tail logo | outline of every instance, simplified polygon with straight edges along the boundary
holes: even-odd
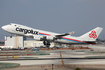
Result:
[[[96,31],[94,30],[92,31],[91,32],[89,35],[90,38],[96,39],[97,38]]]

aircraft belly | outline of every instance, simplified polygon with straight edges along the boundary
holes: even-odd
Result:
[[[64,40],[55,40],[57,41],[53,41],[57,43],[68,44],[74,44],[75,43],[76,45],[77,42],[70,41]]]

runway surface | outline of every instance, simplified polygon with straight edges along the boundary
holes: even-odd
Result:
[[[46,50],[42,52],[49,53],[51,54],[49,55],[40,55],[24,56],[17,56],[18,58],[14,58],[4,59],[0,59],[0,63],[16,63],[20,64],[20,68],[21,66],[25,66],[40,65],[53,65],[51,64],[58,65],[62,65],[64,61],[64,65],[74,65],[75,68],[75,65],[80,65],[84,66],[82,65],[87,65],[87,67],[86,69],[82,69],[85,70],[88,68],[92,67],[91,65],[93,65],[93,67],[96,67],[97,70],[100,70],[98,69],[97,68],[98,67],[102,68],[103,67],[104,69],[103,70],[105,69],[105,54],[105,50],[98,50],[100,49],[96,50],[96,49],[93,51],[87,50],[83,50],[84,49],[80,50],[52,50],[50,51]],[[20,57],[33,57],[31,58],[27,58],[29,59],[23,58],[19,58]],[[64,69],[62,68],[60,68],[58,69],[55,70],[62,70]],[[66,68],[63,68],[65,69],[70,70],[67,66]],[[19,69],[18,67],[17,70],[20,69],[18,70],[22,70],[22,68]],[[38,69],[42,70],[44,69],[40,68]],[[104,48],[105,48],[104,46],[100,46]],[[24,68],[27,70],[28,70],[28,68]],[[71,67],[71,70],[74,70],[74,68],[72,69]],[[89,64],[90,66],[91,67],[88,67]],[[34,70],[34,69],[35,68],[31,69]],[[91,46],[94,47],[96,46]],[[95,64],[96,66],[94,66]],[[38,58],[35,58],[36,57]]]
[[[105,64],[105,58],[104,60],[105,56],[105,51],[100,51],[100,52],[96,50],[97,51],[83,50],[53,50],[49,51],[47,50],[43,52],[47,52],[51,54],[49,55],[41,55],[27,56],[22,56],[23,57],[38,57],[38,59],[0,59],[0,64],[1,62],[14,63],[19,63],[21,65],[38,65],[43,64],[41,65],[46,64],[62,64],[62,60],[61,60],[63,57],[64,64]],[[94,56],[96,56],[99,58],[90,58]],[[61,51],[62,58],[60,57],[60,53]],[[22,57],[20,56],[18,56],[18,57]]]
[[[62,61],[59,59],[55,60],[22,60],[10,61],[12,60],[8,61],[0,61],[0,63],[2,62],[5,63],[3,62],[8,63],[19,63],[21,65],[37,65],[50,64],[62,64]],[[84,60],[78,59],[79,60],[72,59],[64,59],[63,62],[64,60],[64,64],[105,64],[105,59],[94,59],[96,60],[92,59],[91,60],[89,59]]]

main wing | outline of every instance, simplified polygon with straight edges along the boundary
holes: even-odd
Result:
[[[56,35],[55,36],[56,38],[60,38],[64,36],[71,35],[75,32],[73,31],[74,32],[67,33]]]

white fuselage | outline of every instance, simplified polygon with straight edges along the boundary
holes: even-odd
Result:
[[[12,34],[17,34],[18,35],[30,37],[30,35],[35,35],[46,36],[50,36],[54,37],[56,35],[60,35],[60,34],[46,31],[35,29],[33,29],[33,28],[22,25],[18,24],[8,24],[10,25],[6,25],[2,27],[2,29]],[[74,37],[69,35],[67,36],[63,36],[62,38],[52,41],[56,43],[67,44],[87,44],[87,42],[83,41],[84,40],[79,37]]]

